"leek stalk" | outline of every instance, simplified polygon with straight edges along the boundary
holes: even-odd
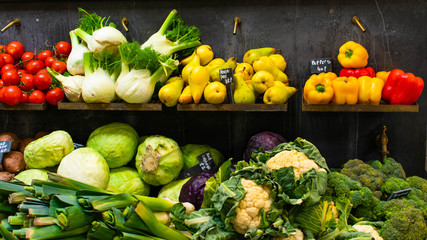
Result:
[[[110,227],[116,230],[138,234],[143,234],[143,232],[137,229],[132,228],[124,225],[125,220],[122,212],[115,208],[113,208],[110,210],[102,212],[102,218],[105,223]]]
[[[56,209],[55,214],[56,217],[58,221],[58,224],[62,230],[70,230],[78,228],[83,226],[88,225],[94,220],[95,216],[95,214],[91,214],[87,213],[83,210],[83,208],[78,205],[74,205],[76,206],[72,206],[64,208],[60,208]]]
[[[10,225],[17,225],[22,226],[24,222],[24,217],[20,215],[16,216],[9,216],[7,220]]]
[[[29,193],[30,192],[16,192],[9,194],[8,200],[9,204],[18,204],[24,201],[27,195],[28,197]]]
[[[104,222],[100,221],[93,221],[91,225],[91,228],[87,235],[88,239],[107,240],[112,240],[114,236],[116,233],[117,232],[107,226]]]
[[[156,236],[161,238],[179,240],[188,240],[189,238],[179,232],[176,231],[164,225],[158,221],[151,210],[141,201],[140,200],[136,206],[135,211],[147,226],[150,226],[150,231]]]
[[[136,234],[124,232],[121,232],[112,239],[114,240],[164,240],[163,238],[159,238],[151,236],[147,236]]]
[[[28,239],[34,240],[55,239],[62,238],[81,235],[81,234],[85,234],[90,228],[90,225],[88,225],[78,228],[71,230],[67,230],[63,231],[59,226],[55,225],[49,225],[51,226],[37,227],[23,229],[25,230],[25,238]]]
[[[57,224],[57,219],[54,217],[36,217],[33,219],[32,226],[47,226]]]
[[[18,240],[18,238],[14,236],[11,232],[8,231],[8,229],[6,229],[6,227],[1,224],[0,225],[0,234],[4,239],[9,240]]]

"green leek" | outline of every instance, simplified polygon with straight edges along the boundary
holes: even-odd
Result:
[[[110,227],[116,230],[138,234],[143,234],[143,232],[137,229],[132,228],[124,225],[125,220],[122,212],[115,208],[113,208],[110,210],[102,212],[102,218],[105,223]]]
[[[1,224],[0,225],[0,235],[7,240],[18,240],[18,238],[14,236],[11,232],[9,232],[7,228]]]
[[[35,226],[47,226],[57,224],[57,219],[54,217],[35,217],[33,220],[32,225]]]
[[[85,234],[90,228],[90,224],[76,229],[63,231],[59,226],[55,225],[49,225],[51,226],[37,227],[23,229],[25,230],[25,238],[27,239],[36,240],[53,239],[69,237],[73,236],[77,236],[81,234]]]
[[[188,240],[189,238],[179,232],[172,229],[164,225],[158,221],[151,210],[141,201],[140,200],[136,206],[135,211],[144,222],[147,226],[150,226],[150,230],[152,233],[158,237],[167,239],[182,240]]]
[[[100,221],[93,221],[91,225],[91,228],[87,235],[88,239],[107,240],[112,240],[116,232],[116,231],[108,227],[104,222]]]
[[[94,220],[95,216],[94,214],[90,214],[85,212],[81,206],[77,205],[76,206],[72,206],[64,208],[57,208],[55,212],[55,215],[58,221],[58,224],[62,230],[70,230],[78,228],[89,224]]]
[[[163,238],[159,238],[151,236],[148,236],[136,234],[124,232],[121,232],[112,239],[114,240],[164,240]]]

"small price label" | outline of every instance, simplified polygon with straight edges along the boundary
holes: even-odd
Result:
[[[315,59],[311,59],[310,62],[310,70],[312,74],[316,74],[324,72],[332,72],[332,62],[330,58],[319,58]]]
[[[227,95],[230,103],[233,104],[234,104],[234,100],[233,95],[231,84],[232,83],[234,82],[233,71],[233,69],[231,68],[228,68],[224,69],[220,69],[219,72],[221,82],[225,84],[227,89]]]
[[[0,163],[2,162],[3,154],[4,153],[10,152],[12,144],[12,141],[1,141],[0,144]]]
[[[210,152],[208,150],[207,152],[200,154],[197,158],[199,162],[198,164],[186,170],[181,172],[177,179],[184,179],[197,174],[203,171],[212,171],[216,170],[217,167]]]
[[[409,194],[412,189],[410,188],[406,189],[405,189],[393,192],[389,197],[387,200],[388,201],[393,200],[391,199],[395,199],[406,196]]]
[[[86,146],[85,145],[77,143],[73,143],[74,145],[74,149],[82,148]]]

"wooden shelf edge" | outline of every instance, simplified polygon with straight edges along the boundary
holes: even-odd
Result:
[[[0,110],[4,110],[19,111],[42,111],[48,108],[46,103],[40,104],[23,104],[13,105],[1,104],[0,102]]]
[[[237,111],[248,112],[268,112],[287,111],[288,104],[287,103],[283,104],[228,104],[177,104],[177,111],[234,111],[239,112]]]
[[[59,110],[96,110],[119,111],[162,111],[162,104],[160,103],[136,104],[120,103],[93,103],[71,102],[61,102],[57,104]]]
[[[388,104],[370,105],[363,105],[359,104],[351,105],[326,104],[307,104],[303,101],[302,107],[302,111],[309,112],[419,112],[419,106],[417,103],[412,105],[392,105]]]

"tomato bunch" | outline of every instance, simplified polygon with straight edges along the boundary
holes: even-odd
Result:
[[[44,50],[37,54],[33,52],[26,52],[23,44],[18,41],[13,41],[6,45],[0,45],[0,102],[10,105],[16,105],[22,103],[42,104],[46,101],[51,105],[55,105],[64,98],[64,93],[61,84],[55,79],[50,76],[45,67],[49,67],[62,75],[67,71],[66,60],[71,51],[71,46],[68,42],[62,41],[58,42],[52,50]]]

